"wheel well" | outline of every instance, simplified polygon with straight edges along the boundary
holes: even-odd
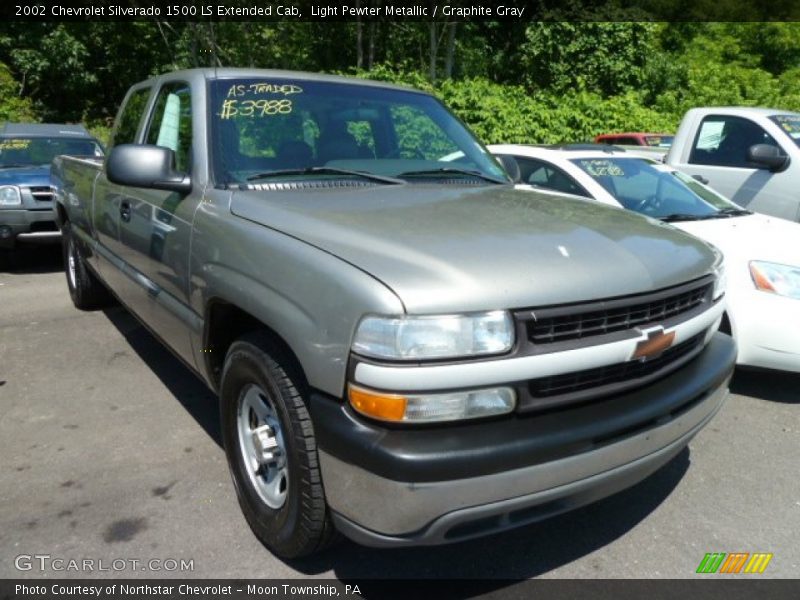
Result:
[[[63,228],[63,224],[69,221],[69,218],[66,210],[61,203],[56,203],[56,221],[59,229]]]
[[[258,330],[270,337],[272,342],[281,350],[283,360],[291,361],[305,381],[305,374],[297,357],[288,344],[276,332],[261,321],[247,312],[234,305],[224,301],[216,300],[209,304],[206,313],[203,353],[206,369],[215,388],[218,389],[227,352],[232,343],[244,335]]]

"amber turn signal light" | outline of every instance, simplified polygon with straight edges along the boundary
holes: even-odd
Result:
[[[405,415],[407,400],[404,396],[400,395],[379,393],[370,391],[352,384],[348,386],[348,394],[350,403],[353,408],[360,413],[366,416],[386,421],[393,421],[398,422],[403,421]]]

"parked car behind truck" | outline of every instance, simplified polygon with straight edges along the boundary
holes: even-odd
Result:
[[[58,219],[63,232],[69,291],[79,309],[99,305],[110,290],[219,396],[223,439],[240,505],[253,531],[273,552],[286,557],[308,554],[323,546],[335,527],[355,541],[376,546],[435,544],[461,540],[529,523],[616,492],[647,476],[676,455],[722,406],[736,351],[730,338],[716,332],[724,307],[721,255],[702,241],[634,215],[577,200],[555,205],[542,195],[518,192],[488,152],[436,98],[414,90],[356,79],[279,71],[220,69],[181,71],[139,83],[129,91],[117,119],[107,160],[56,159]],[[439,160],[456,152],[464,155],[457,161]]]
[[[674,135],[662,133],[626,132],[624,133],[602,134],[596,136],[594,141],[599,144],[617,145],[624,146],[639,146],[651,148],[669,148],[674,140]]]
[[[569,147],[560,149],[517,145],[497,145],[488,147],[494,153],[515,157],[524,186],[573,194],[637,212],[669,223],[713,244],[726,255],[727,310],[722,327],[736,338],[738,350],[737,363],[744,366],[769,368],[800,372],[800,244],[800,224],[753,213],[733,203],[698,181],[667,165],[655,164],[633,153],[609,148],[602,151]],[[554,197],[553,202],[560,202],[562,197]]]
[[[732,201],[753,211],[797,222],[800,216],[800,114],[778,109],[739,107],[709,107],[691,109],[684,117],[666,159],[666,163],[703,181]]]
[[[53,208],[53,195],[50,182],[50,166],[55,155],[64,154],[102,156],[102,146],[80,125],[21,123],[5,123],[0,130],[0,252],[14,248],[18,242],[37,242],[58,239],[61,234],[55,222]]]

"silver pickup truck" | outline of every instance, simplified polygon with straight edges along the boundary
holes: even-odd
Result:
[[[723,265],[718,251],[691,236],[637,215],[586,202],[515,190],[504,170],[462,124],[434,97],[414,90],[356,79],[279,71],[221,69],[174,72],[133,86],[119,111],[107,160],[58,157],[53,169],[69,291],[77,308],[95,308],[110,300],[109,290],[219,396],[223,440],[240,505],[255,534],[284,558],[308,554],[325,545],[334,530],[372,547],[439,544],[506,530],[594,501],[638,482],[675,456],[722,406],[736,353],[730,338],[717,332],[724,305]]]

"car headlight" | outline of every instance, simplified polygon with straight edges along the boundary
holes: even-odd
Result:
[[[0,186],[0,206],[13,206],[22,205],[21,196],[19,188],[15,186]]]
[[[516,393],[513,388],[507,387],[460,391],[437,394],[390,394],[364,388],[350,383],[348,387],[348,397],[351,405],[358,413],[383,421],[413,423],[425,423],[473,419],[507,414],[513,411],[516,405]]]
[[[797,299],[800,299],[800,267],[761,261],[752,261],[748,264],[755,287],[759,290]]]
[[[715,279],[712,299],[715,301],[722,297],[726,291],[727,287],[727,278],[726,267],[724,259],[721,259],[720,261],[714,269],[714,273]]]
[[[391,317],[367,316],[359,323],[351,349],[361,355],[383,359],[398,360],[418,360],[452,358],[500,354],[510,350],[514,342],[514,324],[510,314],[504,310],[481,313],[429,316],[409,316]]]

